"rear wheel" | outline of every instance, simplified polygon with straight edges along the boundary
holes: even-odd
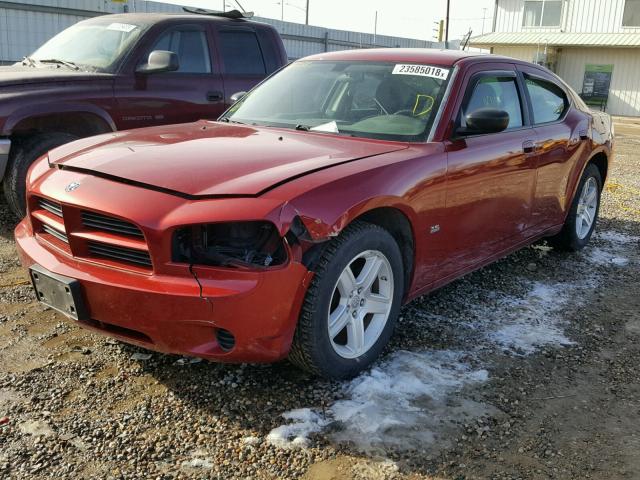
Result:
[[[602,186],[602,178],[599,169],[593,164],[589,164],[586,168],[580,181],[577,192],[566,220],[560,233],[548,239],[552,246],[561,250],[572,251],[577,251],[583,248],[589,241],[594,231],[599,211]]]
[[[322,255],[304,302],[289,359],[295,364],[308,371],[329,378],[339,379],[352,377],[364,369],[379,356],[391,337],[399,311],[404,287],[401,253],[397,244],[391,235],[381,227],[363,222],[355,222],[329,244]]]
[[[26,175],[31,164],[37,159],[52,149],[75,140],[79,137],[65,133],[42,133],[36,134],[21,141],[12,147],[10,162],[5,176],[3,180],[3,190],[9,207],[12,212],[19,217],[23,217],[25,214]]]

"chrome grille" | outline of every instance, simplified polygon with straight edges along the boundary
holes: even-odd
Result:
[[[53,236],[59,240],[65,243],[68,243],[68,238],[66,234],[55,229],[46,224],[42,224],[42,231]]]
[[[145,251],[124,247],[115,246],[110,244],[89,241],[87,245],[88,251],[92,254],[98,257],[106,258],[120,261],[145,267],[150,268],[152,265],[149,253]]]
[[[63,217],[62,211],[62,207],[59,203],[43,198],[39,198],[38,203],[39,208],[47,211],[59,217]]]
[[[144,238],[142,231],[136,226],[128,222],[102,214],[82,210],[81,215],[83,225],[90,228],[139,238]]]

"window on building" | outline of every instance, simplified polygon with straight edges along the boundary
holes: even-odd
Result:
[[[522,127],[522,112],[520,99],[515,77],[507,77],[484,76],[475,84],[471,95],[464,111],[464,115],[482,108],[492,108],[506,111],[509,115],[509,120],[508,129]]]
[[[568,99],[562,89],[553,83],[533,77],[525,76],[525,84],[530,97],[533,114],[533,123],[538,124],[551,122],[559,120],[564,114],[569,105]]]
[[[626,0],[624,10],[622,23],[623,27],[640,27],[640,0]]]
[[[523,26],[528,27],[559,27],[561,23],[561,17],[563,0],[525,0],[524,5]]]
[[[240,75],[264,75],[266,72],[265,65],[261,49],[256,35],[253,31],[239,30],[227,30],[220,33],[222,54],[226,73]]]
[[[204,31],[197,29],[188,29],[185,28],[177,30],[171,30],[163,34],[151,50],[159,50],[172,51],[178,56],[179,64],[179,73],[211,73],[211,65],[206,35]]]

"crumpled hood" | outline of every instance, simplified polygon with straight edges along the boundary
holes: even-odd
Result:
[[[91,80],[112,78],[112,74],[77,71],[71,70],[65,67],[57,68],[54,66],[43,68],[34,68],[18,64],[11,66],[0,66],[0,87],[29,85],[39,83],[84,81]]]
[[[404,144],[352,138],[341,138],[325,134],[201,121],[192,124],[157,127],[108,134],[81,140],[60,147],[49,153],[49,163],[59,167],[151,187],[191,197],[230,195],[256,196],[288,180],[341,163],[407,148]]]

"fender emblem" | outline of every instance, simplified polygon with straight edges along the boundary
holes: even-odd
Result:
[[[433,224],[430,228],[430,233],[432,234],[436,233],[440,231],[440,225],[438,224],[434,225]]]
[[[80,184],[81,183],[76,182],[72,182],[65,187],[65,191],[67,192],[71,192],[79,188]]]

